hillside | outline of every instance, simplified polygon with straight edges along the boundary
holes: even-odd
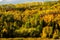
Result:
[[[56,39],[60,38],[60,2],[58,1],[55,1],[51,2],[35,2],[20,4],[10,4],[0,5],[0,38],[16,38],[22,37],[25,38],[23,37],[27,38],[25,37],[29,38],[27,37],[38,38],[36,37],[43,38],[55,38],[53,39],[57,38]]]

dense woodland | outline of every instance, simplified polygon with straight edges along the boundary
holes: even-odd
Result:
[[[8,4],[0,5],[0,38],[16,38],[23,37],[24,38],[28,37],[32,37],[35,38],[33,37],[37,38],[35,37],[43,38],[58,38],[56,39],[60,38],[60,1],[54,1],[52,2],[33,2],[29,3],[17,4]]]

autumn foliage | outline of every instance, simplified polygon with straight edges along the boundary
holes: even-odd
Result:
[[[12,5],[14,4],[12,4],[0,5],[0,37],[3,38],[3,37],[6,38],[11,38],[16,37],[14,38],[19,37],[34,37],[47,38],[60,38],[60,2],[43,2],[45,3],[39,2],[35,2],[31,3],[19,4]]]

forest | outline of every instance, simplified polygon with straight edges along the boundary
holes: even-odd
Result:
[[[22,38],[20,37],[27,38],[29,37],[34,38],[39,38],[37,37],[42,38],[48,38],[59,39],[60,37],[60,1],[53,1],[51,2],[33,2],[29,3],[15,4],[8,4],[0,5],[0,38]]]

